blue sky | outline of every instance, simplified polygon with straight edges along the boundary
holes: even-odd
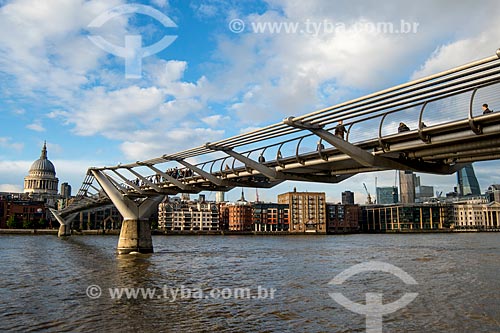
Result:
[[[371,1],[309,1],[289,0],[247,1],[217,0],[199,1],[45,0],[2,0],[0,7],[0,191],[22,191],[23,179],[33,161],[38,158],[44,139],[48,144],[49,158],[54,162],[60,182],[69,182],[76,190],[89,166],[113,165],[174,152],[280,121],[287,116],[304,114],[340,102],[493,54],[500,44],[499,2],[492,0],[481,1],[481,6],[472,2],[437,1],[405,2],[391,0],[378,3]],[[140,35],[144,45],[150,45],[167,35],[177,35],[176,40],[161,52],[142,59],[142,78],[126,79],[124,60],[97,47],[88,38],[88,34],[98,34],[111,43],[123,46],[126,35]],[[276,201],[276,194],[294,189],[326,192],[330,201],[339,201],[341,192],[347,189],[355,192],[357,201],[364,202],[363,181],[374,191],[375,176],[379,185],[391,186],[394,182],[394,171],[356,176],[338,185],[287,182],[274,189],[259,192],[260,198]],[[126,4],[143,4],[158,10],[175,22],[178,28],[167,28],[157,21],[142,14],[125,15],[113,18],[97,29],[88,29],[89,22],[108,10]],[[483,188],[500,181],[497,162],[475,163],[476,173]],[[410,33],[369,32],[367,25],[383,22],[399,27],[402,21],[417,25]],[[456,177],[422,175],[422,182],[444,192],[452,191]],[[297,24],[298,31],[257,32],[253,29],[258,22]],[[242,27],[234,24],[237,19],[246,25],[241,32],[236,33],[230,29]],[[235,199],[240,195],[238,189],[228,194],[229,199]],[[254,198],[255,190],[246,190],[250,199]],[[338,29],[328,30],[327,22]],[[314,24],[317,30],[307,30]]]

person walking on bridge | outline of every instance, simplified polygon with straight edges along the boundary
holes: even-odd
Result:
[[[398,133],[404,132],[406,131],[410,131],[410,129],[405,123],[401,122],[400,123],[398,129]]]
[[[339,137],[343,139],[346,132],[347,132],[343,124],[343,121],[341,120],[339,120],[337,125],[334,130],[334,135]]]
[[[483,111],[483,115],[490,113],[494,112],[493,111],[489,109],[488,104],[483,104],[482,107]]]

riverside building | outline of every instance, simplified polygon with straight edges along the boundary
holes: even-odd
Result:
[[[290,192],[278,195],[278,203],[288,205],[290,222],[289,233],[326,233],[326,197],[324,192],[320,193],[316,192],[298,192],[294,188],[294,192]]]
[[[398,204],[396,205],[372,206],[367,206],[363,207],[363,212],[364,218],[362,219],[361,232],[367,232],[405,231],[412,231],[435,230],[441,229],[449,227],[450,222],[447,205],[437,204]]]
[[[259,232],[281,232],[289,230],[289,210],[288,205],[284,204],[270,203],[255,203],[253,206],[253,219],[254,231]]]
[[[159,204],[158,215],[158,222],[160,230],[173,231],[219,231],[219,217],[217,207],[215,203],[208,202],[204,201],[200,202],[178,202],[180,201],[172,202],[167,201]]]

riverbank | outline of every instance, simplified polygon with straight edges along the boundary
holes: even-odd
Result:
[[[473,229],[436,229],[434,230],[392,230],[373,232],[343,233],[333,233],[329,234],[323,233],[291,233],[286,231],[272,232],[240,231],[172,231],[152,230],[152,235],[175,236],[210,236],[212,235],[217,236],[224,235],[229,236],[242,235],[265,236],[278,236],[309,235],[338,235],[361,234],[422,234],[445,233],[466,233],[489,232],[500,232],[500,229],[485,229],[481,230]],[[0,229],[0,234],[23,235],[28,235],[32,234],[37,235],[58,235],[58,229]],[[84,230],[80,231],[72,230],[72,235],[119,235],[121,230],[104,230],[100,229],[98,230]]]
[[[34,234],[46,235],[48,234],[53,235],[51,234],[57,235],[59,230],[55,229],[0,229],[0,234],[21,234],[19,235]]]

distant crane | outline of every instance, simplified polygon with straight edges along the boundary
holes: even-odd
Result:
[[[367,204],[373,204],[372,201],[371,195],[370,194],[365,183],[363,183],[364,188],[367,194]]]

